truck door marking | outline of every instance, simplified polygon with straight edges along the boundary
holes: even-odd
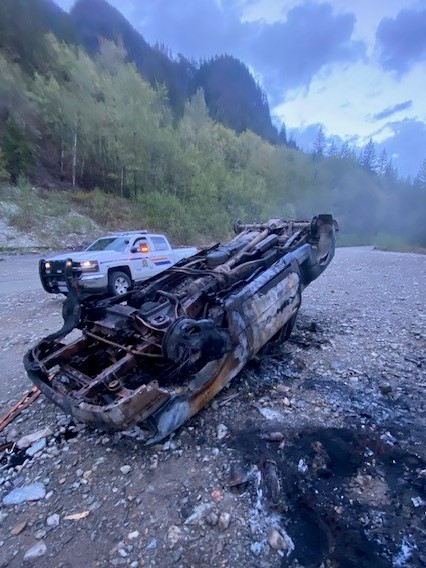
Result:
[[[158,266],[169,264],[171,264],[171,261],[168,259],[164,257],[159,257],[161,258],[151,258],[151,259],[157,267]]]

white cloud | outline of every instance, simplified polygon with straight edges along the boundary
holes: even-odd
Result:
[[[380,54],[375,46],[377,28],[384,17],[397,21],[401,10],[424,10],[426,0],[183,0],[108,0],[126,16],[149,41],[159,41],[188,57],[209,56],[226,52],[236,56],[249,66],[255,76],[261,78],[271,101],[283,101],[273,109],[277,124],[284,121],[288,128],[305,128],[310,125],[323,124],[328,136],[336,135],[362,145],[372,136],[376,142],[391,143],[398,133],[385,118],[378,120],[373,118],[387,109],[397,108],[406,101],[412,101],[412,105],[392,114],[393,125],[406,119],[426,123],[426,98],[424,94],[426,71],[426,60],[411,66],[400,81],[393,72],[384,72],[379,61]],[[56,0],[62,7],[69,8],[73,0]],[[403,123],[404,132],[408,130],[407,123]],[[399,139],[406,144],[406,139],[399,135]]]
[[[288,127],[301,128],[308,124],[323,123],[329,134],[336,134],[345,139],[354,136],[360,137],[360,144],[375,133],[375,141],[381,141],[390,133],[378,130],[386,124],[386,120],[374,120],[374,115],[405,100],[412,99],[414,104],[395,118],[401,119],[405,117],[414,118],[426,121],[426,100],[422,95],[424,88],[424,78],[426,74],[426,63],[418,64],[405,76],[403,81],[399,81],[392,76],[383,72],[379,67],[363,62],[359,62],[344,68],[336,64],[327,76],[317,76],[308,91],[292,91],[285,96],[285,101],[272,110]]]

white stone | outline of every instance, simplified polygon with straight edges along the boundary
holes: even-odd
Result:
[[[24,436],[18,440],[17,445],[18,449],[25,449],[32,445],[35,441],[36,442],[42,438],[46,438],[52,435],[52,431],[48,427],[30,434]]]
[[[217,428],[217,438],[218,440],[222,440],[228,436],[229,431],[228,427],[224,424],[219,424]]]
[[[60,522],[60,518],[59,514],[56,514],[56,513],[49,516],[46,521],[46,524],[51,527],[55,527],[59,526]]]
[[[286,550],[287,546],[285,541],[283,537],[276,529],[272,528],[268,531],[268,542],[271,547],[275,550]]]
[[[28,550],[27,551],[24,556],[24,561],[28,561],[36,559],[41,557],[45,555],[47,549],[46,545],[42,542],[40,542],[35,545]]]
[[[182,531],[179,527],[175,525],[171,525],[168,530],[167,538],[170,544],[173,546],[179,541],[182,536]]]
[[[230,522],[230,518],[231,518],[230,514],[226,512],[222,512],[219,517],[219,519],[218,523],[220,528],[226,530],[229,526]]]

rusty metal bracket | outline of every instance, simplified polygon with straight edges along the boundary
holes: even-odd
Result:
[[[21,412],[32,404],[39,396],[41,392],[38,388],[34,386],[27,392],[23,395],[21,399],[16,402],[0,419],[0,432],[2,432],[6,426],[19,416]]]

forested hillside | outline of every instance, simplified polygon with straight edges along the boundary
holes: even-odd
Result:
[[[77,36],[90,55],[97,54],[101,43],[105,39],[121,44],[126,53],[126,60],[135,64],[138,71],[154,87],[164,85],[170,105],[175,116],[179,118],[183,115],[185,101],[192,97],[200,87],[204,88],[206,101],[210,116],[215,120],[239,132],[249,129],[271,142],[277,143],[279,139],[276,128],[272,125],[268,103],[265,93],[256,83],[246,66],[234,58],[225,56],[202,62],[198,65],[190,61],[180,54],[175,58],[167,52],[166,46],[151,47],[119,12],[104,0],[79,0],[72,8],[70,18]]]
[[[196,69],[198,78],[190,84],[197,89],[178,100],[171,97],[170,83],[161,80],[161,73],[168,73],[170,58],[158,56],[159,67],[151,60],[153,77],[145,77],[126,49],[124,38],[117,44],[105,38],[87,52],[78,39],[91,35],[85,27],[73,28],[68,17],[47,0],[3,0],[0,6],[0,177],[15,184],[20,176],[28,176],[34,183],[71,192],[83,187],[88,200],[95,187],[107,193],[112,214],[116,198],[123,198],[141,213],[141,225],[162,229],[182,241],[225,237],[234,218],[250,220],[279,216],[308,216],[321,212],[331,212],[339,219],[345,239],[354,242],[370,242],[374,239],[403,239],[410,244],[426,246],[426,234],[423,216],[426,209],[426,175],[420,174],[413,184],[399,179],[386,156],[375,157],[373,143],[359,158],[348,146],[327,148],[320,136],[312,154],[308,155],[286,145],[284,134],[278,144],[267,124],[270,119],[267,101],[243,64],[229,57],[219,57],[195,67],[182,59],[176,63]],[[241,108],[241,115],[251,117],[256,134],[228,110],[233,107]],[[126,23],[118,21],[118,33]],[[86,0],[79,5],[88,8]]]

